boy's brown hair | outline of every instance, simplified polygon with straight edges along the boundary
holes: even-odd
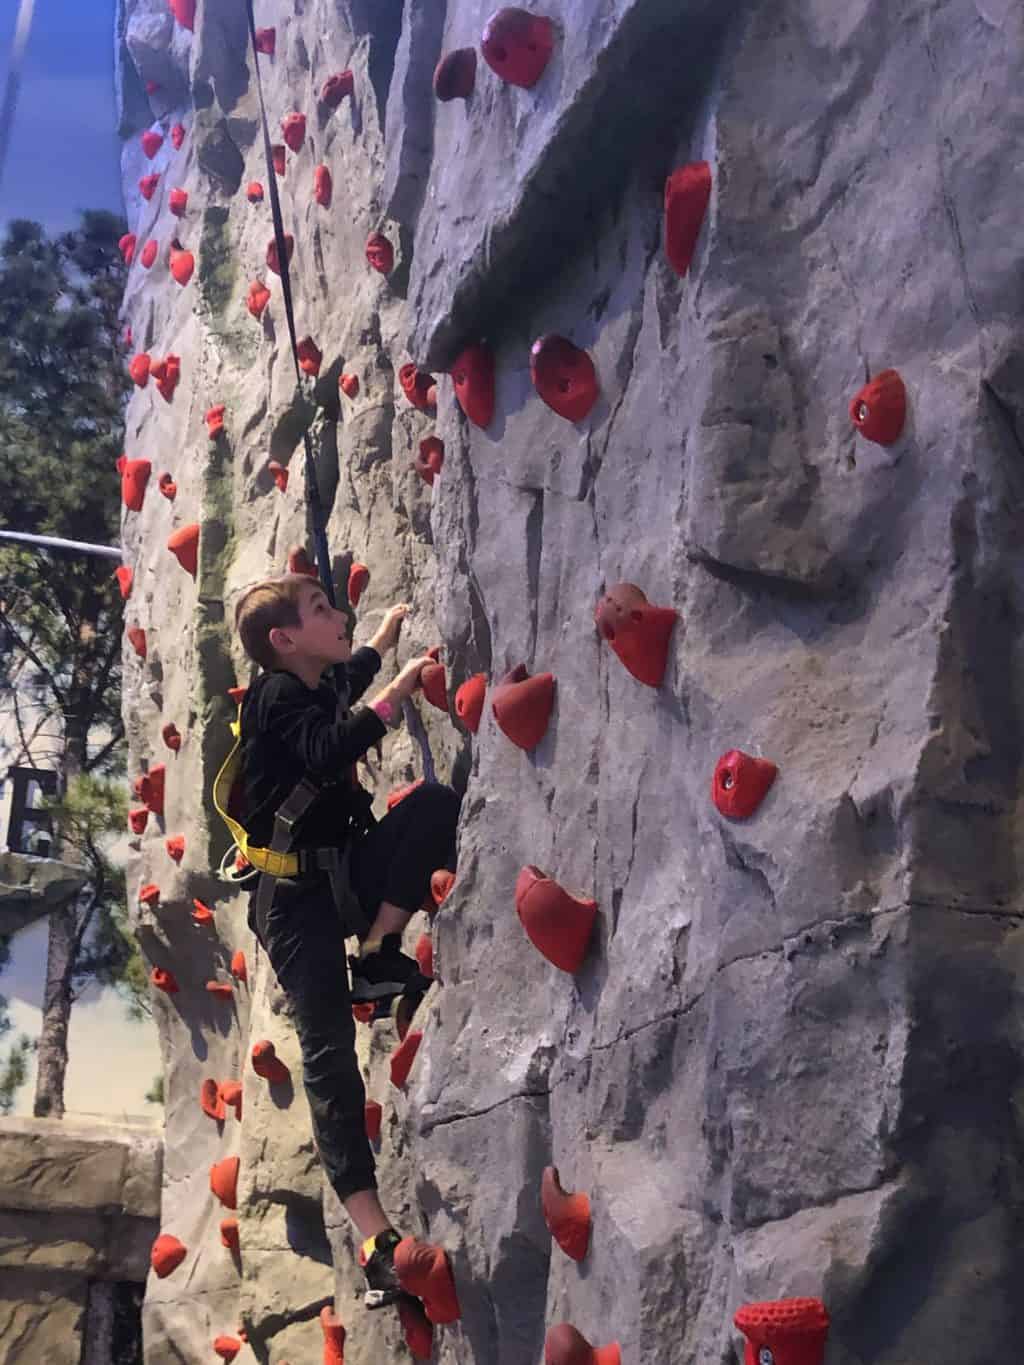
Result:
[[[305,574],[288,573],[253,585],[244,591],[235,607],[235,624],[246,654],[263,668],[272,669],[279,663],[269,639],[271,629],[278,628],[298,627],[301,623],[299,606],[302,590],[319,586],[318,581]]]

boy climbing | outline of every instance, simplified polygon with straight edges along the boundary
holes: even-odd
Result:
[[[364,1128],[365,1091],[356,1056],[352,1002],[374,1002],[378,1018],[394,1004],[406,1025],[429,983],[419,975],[416,962],[401,952],[401,935],[412,914],[428,899],[431,872],[454,863],[459,798],[451,788],[432,782],[418,786],[378,823],[370,812],[372,797],[357,782],[354,765],[400,716],[402,701],[412,695],[429,655],[413,659],[365,706],[355,706],[381,667],[381,654],[396,644],[408,607],[392,606],[370,643],[352,652],[348,617],[330,604],[322,586],[305,574],[288,574],[249,587],[236,606],[236,624],[245,652],[264,670],[247,691],[241,710],[241,755],[244,784],[244,825],[250,846],[298,855],[298,874],[278,877],[262,871],[251,899],[248,922],[266,951],[289,1002],[300,1043],[314,1135],[324,1171],[363,1240],[360,1258],[367,1284],[364,1303],[374,1309],[399,1299],[402,1293],[393,1263],[399,1238],[378,1200],[373,1155]],[[361,940],[349,991],[344,938],[354,934]]]

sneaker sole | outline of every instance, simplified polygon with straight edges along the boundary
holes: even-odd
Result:
[[[402,994],[407,984],[399,981],[389,982],[368,983],[364,984],[353,982],[351,993],[351,999],[353,1003],[369,1003],[384,998]]]

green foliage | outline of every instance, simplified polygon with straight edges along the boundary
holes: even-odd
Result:
[[[144,1097],[146,1103],[150,1103],[163,1105],[165,1101],[164,1096],[164,1076],[161,1074],[155,1077],[149,1090]]]
[[[29,1037],[23,1034],[10,1049],[0,1068],[0,1115],[6,1116],[11,1114],[20,1088],[24,1085],[28,1077],[28,1059],[34,1047]]]

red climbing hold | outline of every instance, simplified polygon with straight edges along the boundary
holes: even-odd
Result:
[[[128,510],[141,511],[145,492],[151,472],[151,462],[144,459],[129,460],[122,456],[123,463],[119,460],[122,483],[122,498]]]
[[[238,1156],[232,1156],[215,1163],[210,1167],[210,1190],[224,1206],[234,1210],[237,1206],[237,1183],[240,1161]]]
[[[126,635],[129,641],[138,657],[144,660],[147,658],[147,638],[145,629],[138,626],[133,626],[126,629]]]
[[[755,813],[775,780],[778,770],[773,762],[733,749],[720,756],[714,772],[712,786],[712,799],[719,812],[724,816],[734,819],[746,819]]]
[[[284,144],[273,144],[271,151],[272,153],[272,163],[275,174],[279,178],[283,177],[286,173],[286,148]]]
[[[214,918],[213,911],[200,900],[193,898],[193,909],[191,913],[191,917],[196,924],[208,924],[212,922]]]
[[[432,486],[436,477],[440,475],[443,465],[445,448],[443,443],[437,436],[429,436],[420,441],[418,453],[414,461],[415,470],[428,485]]]
[[[178,993],[180,988],[174,974],[168,970],[153,966],[150,976],[150,981],[154,987],[169,995]]]
[[[215,440],[223,434],[224,426],[225,404],[219,404],[210,408],[206,413],[204,419],[208,428],[208,436],[210,440]]]
[[[141,388],[145,388],[148,382],[151,362],[150,357],[147,353],[139,353],[134,356],[129,365],[129,374],[135,384]]]
[[[165,401],[170,402],[180,378],[180,358],[170,353],[164,360],[151,365],[150,372],[156,382],[158,390]]]
[[[321,90],[320,101],[331,108],[335,108],[347,97],[352,96],[354,89],[354,78],[352,70],[346,70],[328,77]]]
[[[349,571],[347,587],[348,600],[352,607],[357,607],[361,597],[370,580],[370,571],[366,565],[355,561],[351,566]]]
[[[386,807],[389,812],[414,790],[423,784],[424,779],[420,778],[413,782],[394,789],[388,795],[386,801]]]
[[[546,335],[538,339],[532,347],[530,366],[532,382],[539,396],[556,414],[572,422],[582,421],[590,412],[597,400],[600,390],[596,371],[590,355],[565,338],[557,335]]]
[[[443,1248],[407,1237],[399,1243],[394,1252],[395,1270],[402,1288],[422,1301],[425,1312],[430,1321],[435,1324],[452,1323],[460,1318],[461,1312],[449,1261]]]
[[[255,181],[248,183],[246,194],[248,201],[253,204],[262,202],[264,198],[264,191],[261,183]]]
[[[710,165],[703,161],[688,164],[675,170],[666,180],[664,192],[664,241],[666,254],[673,268],[680,277],[684,276],[689,269],[710,200],[712,181]]]
[[[437,663],[426,665],[420,672],[420,683],[424,697],[431,705],[447,714],[448,710],[448,702],[446,686],[446,677],[444,665]]]
[[[161,733],[164,744],[170,751],[177,752],[180,750],[182,743],[182,738],[174,723],[168,723],[163,728]]]
[[[268,244],[266,252],[266,262],[269,269],[280,277],[281,271],[276,239],[272,239]],[[286,264],[290,264],[294,250],[294,237],[290,234],[285,234],[284,238],[286,254]]]
[[[378,1101],[366,1100],[364,1108],[364,1121],[366,1135],[369,1141],[375,1142],[380,1138],[382,1119],[382,1107]]]
[[[902,434],[906,419],[906,388],[899,373],[893,369],[886,369],[878,374],[863,387],[851,401],[849,409],[851,419],[863,437],[882,446],[893,445]]]
[[[147,270],[151,268],[156,259],[158,251],[158,244],[153,238],[146,241],[140,256],[140,264]]]
[[[233,986],[229,983],[221,982],[214,980],[206,982],[206,989],[208,993],[222,999],[227,1000],[233,998]]]
[[[308,375],[315,377],[319,374],[322,362],[322,353],[311,337],[305,336],[298,342],[296,350],[301,370]]]
[[[828,1313],[822,1301],[816,1298],[791,1298],[783,1300],[746,1304],[739,1309],[734,1318],[735,1326],[746,1336],[745,1365],[822,1365],[830,1322]]]
[[[544,1365],[621,1365],[621,1351],[618,1342],[594,1348],[571,1324],[563,1323],[549,1329],[545,1341]]]
[[[521,8],[509,7],[500,10],[492,16],[483,30],[481,48],[485,60],[500,78],[510,84],[529,89],[535,85],[548,65],[554,47],[554,26],[549,18],[531,13]]]
[[[434,979],[433,949],[432,938],[428,933],[422,933],[417,943],[414,954],[421,974],[428,979]]]
[[[284,492],[287,490],[289,474],[288,468],[281,465],[278,461],[270,460],[267,466],[279,491]]]
[[[282,119],[282,134],[288,148],[294,153],[299,152],[304,143],[306,128],[306,118],[304,114],[297,112],[291,112]]]
[[[164,1278],[169,1275],[180,1265],[187,1255],[187,1247],[173,1236],[161,1233],[154,1242],[150,1254],[151,1267],[158,1278]]]
[[[248,688],[239,686],[227,689],[227,694],[237,708],[246,695]]]
[[[164,814],[165,783],[166,769],[165,764],[156,764],[137,779],[134,785],[135,794],[150,810],[153,814],[160,816]]]
[[[565,1254],[579,1263],[585,1258],[589,1244],[591,1223],[590,1199],[582,1193],[569,1194],[562,1188],[557,1168],[549,1165],[542,1174],[541,1200],[544,1219],[553,1238]]]
[[[160,890],[157,884],[145,884],[140,890],[138,899],[141,903],[152,909],[156,908],[159,903],[160,897]]]
[[[468,419],[481,428],[486,428],[493,421],[495,402],[495,369],[493,353],[485,343],[478,343],[465,348],[456,360],[451,371],[457,400]]]
[[[429,1361],[433,1356],[433,1327],[418,1301],[404,1297],[396,1304],[407,1347],[414,1358]]]
[[[199,1100],[200,1106],[206,1115],[218,1121],[222,1121],[227,1117],[224,1102],[218,1083],[211,1078],[206,1078],[201,1083]]]
[[[119,249],[126,264],[130,266],[132,263],[137,242],[136,234],[132,233],[126,233],[119,240]]]
[[[132,832],[136,834],[142,834],[145,830],[148,822],[149,812],[148,807],[143,806],[141,807],[133,808],[129,810],[129,822]]]
[[[319,1319],[323,1336],[323,1344],[322,1365],[344,1365],[344,1345],[346,1337],[346,1331],[340,1319],[330,1306],[325,1304],[320,1311]]]
[[[669,642],[678,614],[674,609],[657,607],[650,604],[641,589],[630,583],[619,583],[610,588],[595,609],[594,618],[600,634],[633,677],[652,688],[660,686],[667,666]]]
[[[436,98],[444,103],[459,98],[466,99],[474,92],[477,60],[474,48],[461,48],[448,53],[439,62],[433,75],[433,87]]]
[[[177,486],[172,477],[167,471],[160,475],[158,482],[158,487],[161,494],[170,501],[174,501],[176,496]]]
[[[411,405],[419,410],[426,410],[430,406],[427,397],[428,392],[435,382],[433,376],[425,372],[420,372],[414,363],[409,363],[402,366],[399,371],[399,382],[405,396]]]
[[[187,210],[188,194],[184,189],[179,188],[175,188],[170,191],[168,198],[168,206],[170,211],[174,216],[183,217]]]
[[[219,1357],[228,1362],[232,1361],[242,1348],[242,1342],[237,1338],[225,1335],[221,1335],[213,1340],[213,1350]]]
[[[332,199],[333,187],[332,177],[329,168],[324,164],[318,164],[314,172],[314,197],[317,203],[324,207],[330,207]]]
[[[517,746],[528,751],[536,747],[543,738],[547,730],[554,701],[555,678],[550,672],[530,677],[522,663],[504,676],[494,689],[492,695],[492,711],[500,730]]]
[[[271,27],[257,29],[255,33],[255,40],[256,51],[264,55],[274,56],[276,47],[276,28]]]
[[[339,379],[339,388],[348,398],[353,399],[358,395],[360,386],[358,377],[353,374],[342,374]]]
[[[218,1091],[226,1106],[234,1108],[236,1119],[240,1121],[242,1117],[243,1091],[241,1083],[235,1079],[219,1083]]]
[[[140,179],[138,185],[141,195],[147,202],[152,199],[160,179],[159,173],[153,173]]]
[[[265,308],[271,297],[269,289],[259,280],[255,280],[250,283],[246,304],[248,310],[256,319],[260,319]]]
[[[193,523],[180,528],[169,537],[167,547],[175,556],[182,567],[194,578],[196,578],[200,528],[198,523]]]
[[[130,566],[122,565],[115,572],[115,577],[118,583],[120,593],[122,600],[127,600],[130,595],[133,583],[133,571]]]
[[[421,1042],[423,1036],[422,1031],[410,1031],[391,1055],[390,1064],[390,1075],[392,1084],[399,1088],[404,1088]]]
[[[255,1073],[273,1084],[282,1083],[290,1079],[290,1072],[286,1065],[277,1058],[274,1044],[267,1040],[259,1040],[252,1047],[252,1065]]]
[[[235,1252],[239,1251],[240,1247],[239,1234],[239,1226],[237,1218],[226,1218],[221,1221],[219,1226],[221,1245],[225,1248]]]
[[[486,674],[480,673],[474,675],[458,688],[455,695],[455,713],[471,733],[476,734],[479,728],[486,694],[487,681]]]
[[[185,286],[190,280],[194,271],[195,265],[193,253],[182,248],[176,239],[171,244],[169,252],[169,260],[171,275],[180,286]]]
[[[196,0],[168,0],[168,6],[177,22],[182,26],[190,31],[194,31],[194,24],[196,8]]]
[[[243,950],[239,949],[233,954],[230,964],[230,969],[231,973],[235,979],[244,983],[248,981],[246,959]]]
[[[368,1024],[372,1022],[377,1007],[371,1003],[360,1003],[352,1006],[352,1013],[357,1022]]]
[[[314,578],[318,577],[317,569],[304,547],[296,546],[289,550],[287,558],[287,572],[292,573],[300,573]]]
[[[430,888],[435,907],[440,908],[453,888],[455,881],[455,874],[449,870],[442,868],[434,871],[431,875]]]
[[[170,136],[172,144],[175,150],[179,150],[183,144],[186,134],[185,125],[178,123],[171,128]]]
[[[596,900],[574,896],[534,866],[528,865],[521,870],[514,889],[516,910],[529,939],[548,961],[567,973],[576,973],[583,963],[591,937],[597,909]]]
[[[168,854],[175,862],[180,863],[184,855],[185,849],[185,839],[183,835],[169,836],[164,843]]]
[[[394,251],[391,243],[386,237],[379,233],[374,233],[368,237],[365,248],[366,259],[372,268],[382,274],[387,275],[392,270],[394,263]]]
[[[153,130],[146,130],[141,137],[141,145],[145,156],[149,159],[153,159],[160,149],[163,143],[163,136],[160,132]]]

